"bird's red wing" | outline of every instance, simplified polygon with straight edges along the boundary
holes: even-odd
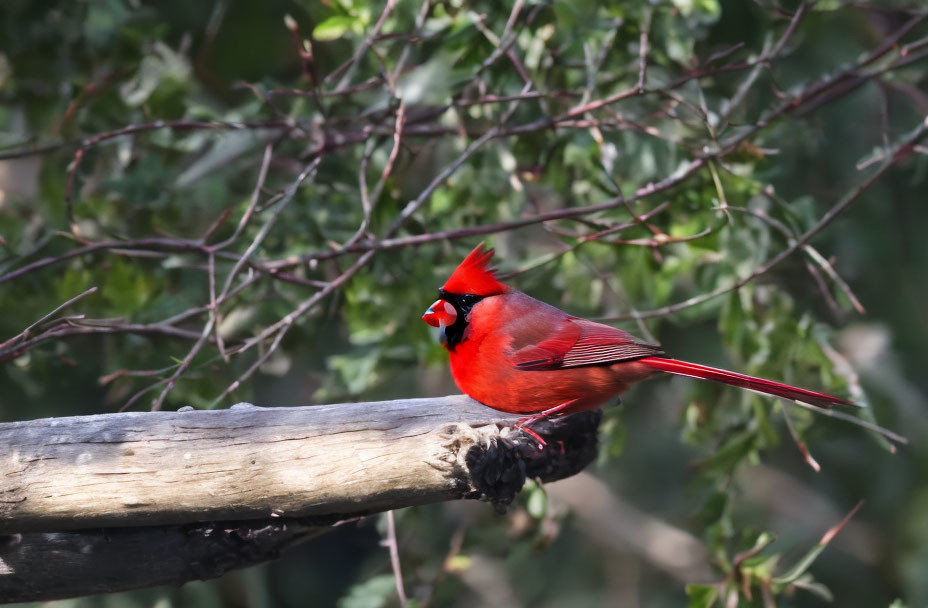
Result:
[[[664,354],[660,346],[646,343],[626,332],[610,326],[582,319],[576,319],[572,321],[579,326],[582,332],[580,337],[564,356],[561,361],[560,367],[576,367],[594,365],[606,365],[623,361],[635,360],[643,357],[660,355]]]
[[[518,369],[527,370],[546,370],[558,368],[565,354],[575,345],[582,333],[582,329],[568,318],[557,323],[554,328],[548,327],[544,328],[544,335],[533,336],[521,335],[514,341],[517,349],[510,352],[508,358]],[[520,342],[529,342],[524,346],[517,348]],[[535,329],[532,333],[536,333],[539,329]]]
[[[569,318],[558,328],[554,334],[539,343],[526,346],[512,353],[510,358],[518,369],[534,371],[609,364],[664,354],[659,346],[645,343],[628,333],[613,327],[577,318]]]

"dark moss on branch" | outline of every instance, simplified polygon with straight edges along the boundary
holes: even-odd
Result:
[[[576,474],[597,458],[598,430],[602,417],[601,409],[538,422],[531,428],[548,442],[544,450],[539,448],[534,438],[523,432],[492,438],[487,445],[478,444],[471,447],[466,454],[465,461],[475,492],[466,497],[485,499],[492,503],[499,513],[505,512],[528,478],[553,481]]]

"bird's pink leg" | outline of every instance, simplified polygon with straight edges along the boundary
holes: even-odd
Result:
[[[548,443],[537,433],[530,428],[530,426],[555,414],[562,411],[567,408],[576,403],[579,399],[574,399],[562,403],[546,410],[522,418],[516,421],[513,428],[520,430],[531,436],[538,442],[540,451]]]

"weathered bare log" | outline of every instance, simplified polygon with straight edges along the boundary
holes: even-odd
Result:
[[[459,498],[483,498],[504,509],[521,488],[526,476],[552,480],[576,473],[594,458],[599,413],[584,413],[535,426],[551,445],[540,452],[532,439],[509,428],[514,419],[460,395],[442,398],[290,408],[260,408],[245,404],[228,410],[130,413],[0,423],[0,602],[57,598],[217,576],[230,569],[263,561],[336,521],[384,510]]]

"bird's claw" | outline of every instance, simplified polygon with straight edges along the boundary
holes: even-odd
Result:
[[[517,423],[514,428],[523,432],[532,437],[537,443],[539,451],[543,451],[547,443],[539,434],[527,426],[523,424]]]

